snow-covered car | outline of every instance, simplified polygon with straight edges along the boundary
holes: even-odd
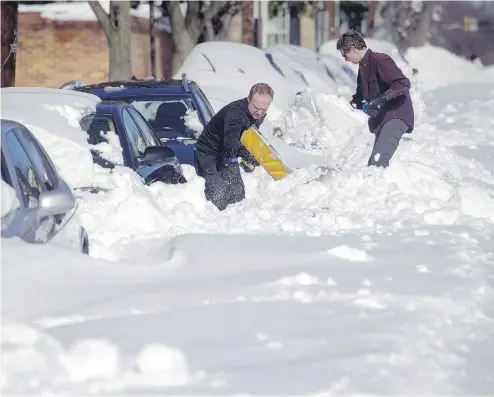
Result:
[[[73,230],[74,215],[77,209],[77,203],[74,193],[65,181],[59,175],[54,165],[42,146],[31,132],[23,125],[14,121],[1,119],[1,171],[2,181],[14,190],[18,203],[18,207],[12,210],[9,221],[4,225],[2,220],[2,237],[19,237],[29,243],[45,243],[52,239],[58,232],[67,234],[63,240],[79,245],[80,250],[87,254],[89,250],[89,244],[87,235],[82,226],[77,225],[75,235],[70,235]]]
[[[319,57],[320,61],[324,64],[327,69],[327,71],[333,78],[337,84],[340,93],[348,94],[349,91],[354,93],[357,85],[357,73],[351,68],[347,65],[345,61],[341,58],[336,57],[332,55],[324,54],[320,54]]]
[[[82,118],[95,111],[96,105],[102,101],[95,95],[69,90],[35,87],[10,87],[1,89],[1,113],[3,118],[19,122],[29,129],[38,140],[51,158],[61,176],[73,189],[93,186],[97,177],[86,134],[80,127],[79,123]]]
[[[246,44],[229,42],[216,41],[202,43],[195,46],[190,52],[182,65],[175,75],[174,79],[180,79],[184,72],[192,80],[198,83],[208,98],[216,112],[229,102],[247,96],[252,85],[261,82],[270,84],[274,90],[274,99],[267,116],[269,118],[278,116],[280,112],[288,108],[292,103],[298,91],[283,74],[274,67],[263,50]]]
[[[305,82],[306,88],[323,93],[329,93],[338,94],[338,85],[332,74],[328,70],[324,63],[321,62],[317,53],[307,48],[287,44],[281,45],[282,44],[265,48],[266,54],[269,54],[280,68],[283,73],[291,77],[290,80],[295,81],[301,80]]]
[[[121,101],[103,101],[96,106],[95,112],[84,117],[80,123],[81,127],[87,134],[94,162],[104,168],[112,169],[117,165],[124,166],[132,169],[141,177],[145,184],[150,184],[158,181],[173,184],[186,182],[182,169],[173,149],[160,142],[158,137],[142,115],[129,103]]]

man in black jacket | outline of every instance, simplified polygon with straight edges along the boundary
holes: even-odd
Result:
[[[221,212],[229,205],[245,199],[245,189],[239,166],[239,157],[252,166],[259,165],[240,141],[243,132],[253,125],[259,128],[265,117],[274,95],[272,88],[264,83],[256,83],[250,90],[248,97],[233,102],[225,106],[217,113],[213,117],[204,129],[196,144],[195,157],[195,166],[197,174],[205,179],[205,195],[207,200],[212,202]]]

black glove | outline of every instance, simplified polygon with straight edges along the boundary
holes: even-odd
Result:
[[[386,94],[380,94],[380,95],[371,99],[367,102],[367,108],[366,113],[372,118],[376,117],[379,113],[384,105],[387,101],[387,99]]]
[[[357,109],[361,109],[362,107],[362,105],[357,103],[353,98],[349,103],[352,108]]]

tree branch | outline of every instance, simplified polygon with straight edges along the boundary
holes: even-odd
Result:
[[[224,1],[213,1],[215,2],[210,2],[209,7],[205,10],[203,14],[204,16],[204,22],[208,22],[214,18],[222,9],[225,6],[226,2]]]
[[[216,37],[215,36],[213,24],[211,20],[204,23],[204,40],[207,41],[214,41]]]
[[[110,40],[111,34],[111,29],[110,18],[101,5],[99,1],[88,1],[89,4],[91,8],[95,14],[108,40]]]

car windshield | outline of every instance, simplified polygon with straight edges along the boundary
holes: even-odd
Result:
[[[198,128],[192,120],[196,111],[193,107],[191,99],[187,97],[173,96],[142,100],[138,99],[129,101],[146,119],[161,140],[174,139],[192,139],[196,137]],[[202,124],[200,129],[202,130]]]

